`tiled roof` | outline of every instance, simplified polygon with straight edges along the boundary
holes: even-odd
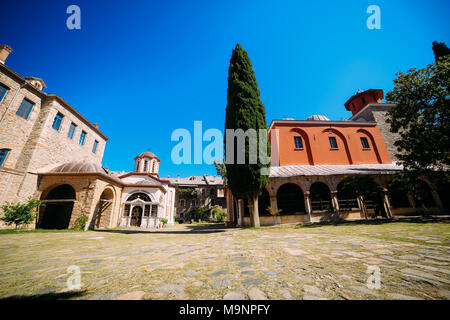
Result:
[[[222,177],[216,176],[209,176],[205,175],[203,176],[194,176],[183,178],[169,178],[171,184],[180,185],[192,186],[201,185],[222,185],[223,181]]]
[[[391,174],[397,172],[402,171],[404,167],[393,164],[361,164],[357,165],[295,165],[287,166],[271,167],[270,178],[301,176],[316,176],[362,174]]]

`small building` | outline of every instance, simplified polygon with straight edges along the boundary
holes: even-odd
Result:
[[[209,209],[218,208],[224,211],[226,210],[226,203],[224,186],[222,177],[204,175],[202,176],[192,176],[184,178],[176,177],[178,178],[169,178],[170,182],[176,189],[176,196],[175,200],[176,212],[176,219],[181,222],[195,220],[195,211],[199,208],[205,208]],[[210,219],[215,219],[212,209]]]

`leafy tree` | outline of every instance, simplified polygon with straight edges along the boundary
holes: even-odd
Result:
[[[217,222],[224,222],[226,219],[226,213],[222,210],[218,208],[214,208],[212,211],[213,214],[216,218]]]
[[[214,160],[214,164],[216,169],[217,174],[221,176],[223,179],[224,186],[227,186],[227,178],[226,173],[225,158],[223,162],[224,163],[220,163],[216,160]]]
[[[258,205],[258,195],[260,191],[268,182],[268,175],[261,175],[261,169],[270,167],[270,163],[266,164],[261,163],[259,156],[256,164],[250,164],[249,157],[252,152],[258,152],[259,148],[259,129],[267,129],[265,109],[260,97],[260,93],[251,62],[246,52],[238,43],[233,51],[228,72],[228,80],[227,99],[225,129],[242,129],[244,132],[250,129],[256,130],[257,138],[257,149],[250,150],[249,143],[245,143],[245,164],[237,164],[237,145],[233,143],[234,147],[234,159],[227,159],[225,166],[226,168],[227,182],[233,195],[237,199],[243,199],[247,198],[249,203],[253,209],[250,213],[252,226],[259,226]],[[261,146],[268,149],[267,155],[270,156],[270,146],[267,138],[267,146]],[[225,134],[225,149],[227,149],[226,136]]]
[[[81,216],[77,218],[74,225],[74,229],[80,230],[84,230],[85,227],[88,220],[88,217],[84,214],[81,215]]]
[[[444,169],[450,165],[450,106],[449,102],[450,55],[446,55],[435,62],[422,69],[412,69],[405,73],[399,72],[394,82],[395,86],[386,96],[386,100],[390,103],[395,103],[396,107],[389,112],[387,121],[391,126],[391,131],[401,136],[394,144],[397,148],[399,162],[408,170],[416,171],[420,174],[445,176],[445,180],[449,181],[448,171]]]
[[[416,171],[404,171],[394,175],[393,179],[390,184],[388,188],[401,192],[415,196],[417,200],[419,200],[420,204],[423,209],[427,210],[426,203],[426,199],[428,195],[427,190],[423,188],[423,181],[419,179],[419,173]]]
[[[1,206],[4,212],[4,216],[0,218],[0,220],[4,221],[8,226],[14,224],[16,229],[17,228],[22,225],[26,225],[31,223],[35,218],[35,210],[41,206],[46,206],[43,202],[35,198],[29,197],[25,203],[19,203],[15,204],[6,202],[6,204]]]
[[[438,61],[438,59],[445,56],[450,54],[450,50],[446,45],[445,43],[439,43],[435,41],[434,41],[432,45],[433,50],[435,57],[435,61]]]
[[[209,220],[209,216],[210,210],[206,207],[200,207],[195,210],[195,215],[198,221],[207,221]]]
[[[366,221],[368,219],[367,210],[367,200],[373,201],[376,206],[380,206],[382,201],[382,195],[383,197],[382,189],[373,179],[369,177],[359,176],[351,176],[345,178],[342,182],[342,187],[341,192],[344,194],[354,194],[359,199],[362,204],[363,208],[362,209],[364,213]]]

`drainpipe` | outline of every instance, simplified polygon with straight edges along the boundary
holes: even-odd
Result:
[[[27,82],[26,80],[24,83],[20,85],[19,89],[17,89],[16,94],[15,92],[14,96],[8,105],[8,106],[0,119],[0,123],[2,122],[13,101],[14,101],[16,97],[18,92],[24,87],[26,86]]]

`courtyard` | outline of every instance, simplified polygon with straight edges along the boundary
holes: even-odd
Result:
[[[450,299],[450,225],[446,219],[410,220],[394,222],[349,222],[338,225],[285,225],[269,227],[238,229],[216,224],[181,224],[162,230],[113,229],[82,232],[71,231],[8,233],[0,234],[0,299],[82,299],[103,300],[126,299],[336,299]],[[68,268],[72,265],[79,266],[81,273],[81,289],[67,290]],[[368,268],[380,268],[380,289],[368,286]]]

